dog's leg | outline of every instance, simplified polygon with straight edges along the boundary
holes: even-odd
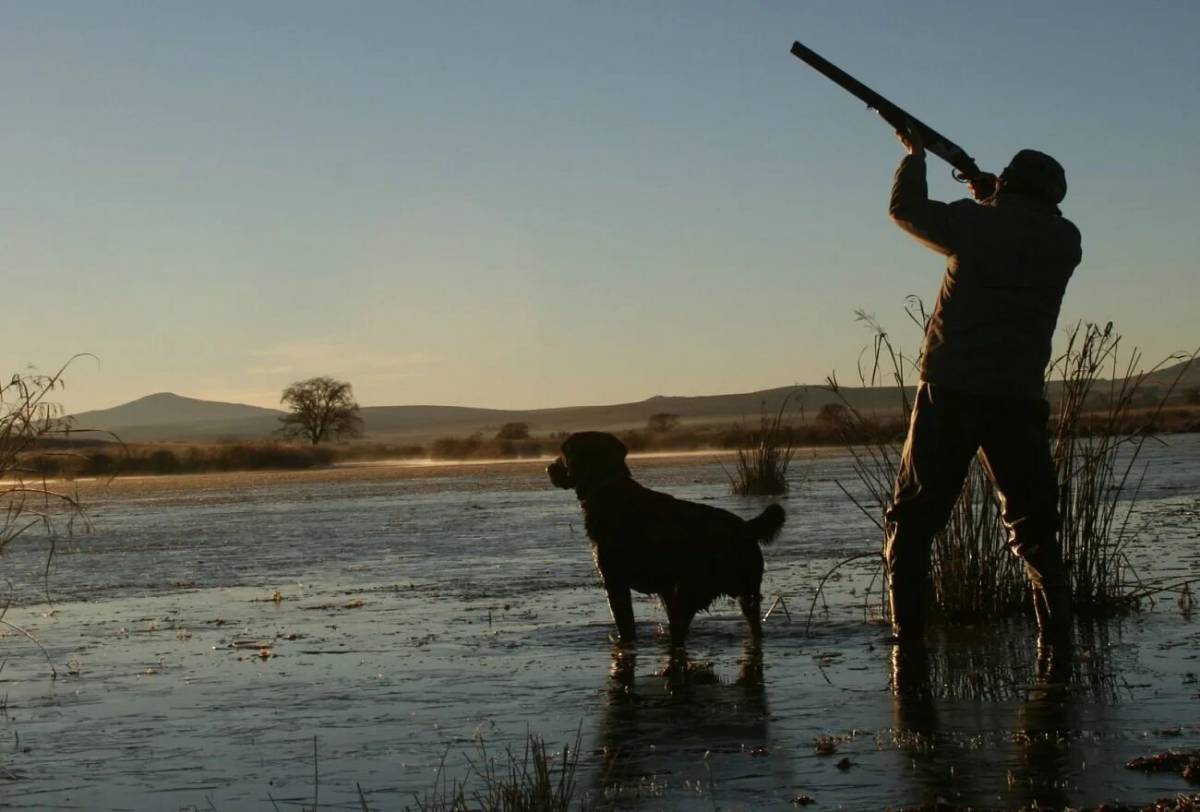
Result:
[[[683,648],[688,631],[696,610],[692,606],[686,596],[677,592],[663,598],[668,617],[668,621],[671,643],[674,648]]]
[[[629,588],[606,580],[605,587],[608,597],[610,612],[614,621],[617,626],[619,642],[623,644],[633,643],[635,639],[635,627],[632,606],[631,592]]]
[[[738,601],[742,611],[750,627],[751,635],[754,640],[761,640],[762,636],[761,619],[761,595],[757,593],[739,596]]]

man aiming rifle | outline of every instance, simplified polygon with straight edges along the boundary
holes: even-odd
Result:
[[[1043,396],[1045,370],[1051,354],[1051,340],[1068,280],[1081,259],[1080,233],[1056,208],[1067,192],[1064,169],[1052,157],[1033,150],[1020,150],[999,177],[981,171],[962,148],[797,41],[791,53],[873,108],[894,128],[908,152],[895,173],[889,210],[892,220],[921,243],[947,257],[946,271],[925,334],[918,389],[887,519],[886,561],[888,567],[893,640],[904,645],[923,642],[926,603],[929,596],[932,538],[944,527],[961,492],[972,459],[980,452],[986,473],[999,492],[1011,550],[1023,559],[1032,587],[1040,642],[1054,646],[1069,644],[1071,625],[1071,590],[1058,539],[1057,480],[1047,433],[1049,406]],[[969,182],[973,199],[944,203],[927,198],[925,146],[956,169],[956,178]]]
[[[925,335],[917,395],[890,508],[886,549],[894,639],[901,644],[922,642],[933,536],[944,527],[963,486],[970,462],[980,450],[985,472],[999,492],[1011,550],[1023,559],[1032,586],[1040,643],[1062,647],[1070,641],[1071,592],[1058,538],[1057,481],[1047,430],[1049,405],[1044,399],[1044,375],[1051,353],[1051,340],[1067,283],[1081,259],[1080,232],[1057,209],[1067,190],[1063,168],[1052,157],[1030,149],[1018,152],[986,195],[979,190],[994,184],[990,176],[971,188],[978,199],[944,203],[928,199],[924,145],[918,131],[911,127],[897,134],[907,151],[895,174],[888,211],[893,221],[921,243],[947,257],[947,267]]]

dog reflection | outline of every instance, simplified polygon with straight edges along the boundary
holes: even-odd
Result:
[[[761,645],[747,640],[733,682],[721,679],[708,663],[693,661],[681,649],[672,653],[655,673],[637,677],[638,654],[620,645],[613,648],[608,683],[597,731],[601,766],[596,775],[594,797],[604,806],[619,806],[658,797],[684,787],[705,792],[720,773],[723,755],[769,756],[771,747]]]

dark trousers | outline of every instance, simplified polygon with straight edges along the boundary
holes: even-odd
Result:
[[[1057,480],[1047,432],[1049,405],[1044,401],[997,398],[960,392],[922,382],[919,386],[891,506],[886,515],[889,523],[886,557],[894,592],[898,590],[902,606],[923,600],[928,591],[932,538],[945,526],[964,485],[970,463],[979,450],[986,474],[999,492],[1011,550],[1023,559],[1036,596],[1047,591],[1069,602],[1069,589],[1057,534]]]

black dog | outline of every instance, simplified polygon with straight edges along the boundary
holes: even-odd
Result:
[[[610,609],[622,643],[634,641],[635,631],[630,590],[659,595],[667,611],[672,645],[682,646],[693,616],[723,594],[737,599],[755,640],[761,637],[760,607],[763,560],[758,544],[771,542],[786,519],[782,507],[773,503],[753,520],[745,520],[723,509],[682,500],[645,488],[634,481],[625,462],[627,450],[617,437],[601,432],[572,433],[562,445],[560,456],[546,469],[552,483],[560,488],[574,488],[584,511],[586,532],[593,543],[594,559],[608,595]]]

